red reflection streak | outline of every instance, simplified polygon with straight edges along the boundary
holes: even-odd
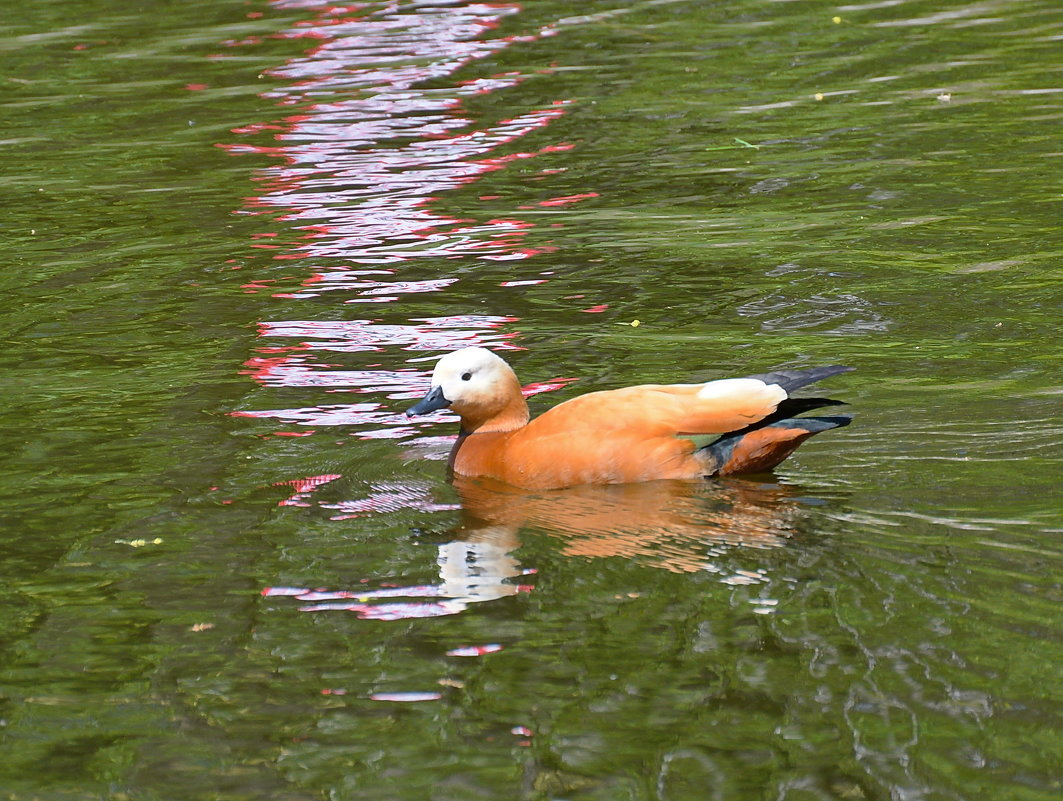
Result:
[[[561,388],[580,379],[574,377],[553,379],[548,381],[531,383],[522,387],[522,393],[525,397],[529,397],[546,392],[556,391]]]
[[[298,506],[305,507],[311,505],[305,501],[314,491],[323,485],[343,477],[339,474],[323,474],[278,483],[274,486],[291,486],[294,491],[290,497],[279,502],[278,506]]]
[[[576,203],[582,200],[591,198],[600,197],[599,193],[593,192],[555,198],[548,200],[539,202],[537,205],[545,207],[551,207],[562,206]]]
[[[277,357],[273,358],[253,357],[243,364],[250,369],[239,371],[243,374],[250,375],[252,378],[261,383],[268,383],[272,375],[277,371],[282,369],[295,360],[291,357]]]

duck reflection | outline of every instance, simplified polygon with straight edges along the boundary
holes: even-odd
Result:
[[[744,479],[727,479],[708,482],[664,481],[537,491],[525,490],[491,480],[455,477],[453,485],[460,499],[459,522],[437,546],[438,583],[406,585],[399,583],[350,589],[314,589],[294,587],[269,587],[262,592],[267,596],[290,596],[305,604],[299,608],[305,612],[348,611],[366,619],[395,620],[458,614],[473,604],[505,598],[533,589],[520,579],[536,571],[522,567],[515,554],[521,545],[521,533],[534,528],[561,539],[563,555],[587,558],[616,557],[675,572],[723,572],[714,562],[729,547],[775,548],[785,544],[794,533],[803,508],[794,488]],[[407,507],[441,509],[453,507],[429,503],[430,486],[398,488],[378,487],[372,498],[357,502],[322,503],[322,507],[347,512],[332,519],[346,519],[370,509]],[[752,583],[762,578],[759,574],[738,570],[724,579],[730,583]]]
[[[772,548],[781,546],[792,536],[800,508],[794,489],[778,484],[736,479],[707,482],[665,481],[599,486],[585,486],[549,491],[528,491],[490,480],[455,477],[454,486],[461,500],[461,519],[457,532],[465,549],[479,548],[481,556],[512,560],[510,553],[520,546],[519,530],[532,526],[564,539],[563,553],[570,556],[627,558],[680,573],[711,569],[710,558],[720,552],[721,546]],[[499,563],[490,572],[497,576],[506,570]],[[515,560],[509,570],[518,571]]]

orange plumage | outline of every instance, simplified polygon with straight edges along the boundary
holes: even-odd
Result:
[[[500,357],[482,348],[468,348],[445,355],[435,366],[430,392],[406,414],[420,414],[448,406],[461,417],[461,431],[450,456],[450,467],[458,475],[490,477],[522,488],[545,489],[588,484],[630,483],[662,479],[694,479],[709,475],[762,471],[775,466],[811,434],[848,423],[848,417],[781,419],[788,414],[838,402],[818,399],[790,401],[788,390],[849,369],[837,367],[806,371],[789,371],[698,384],[646,385],[586,394],[560,404],[531,421],[516,375]],[[686,436],[731,434],[700,450]]]

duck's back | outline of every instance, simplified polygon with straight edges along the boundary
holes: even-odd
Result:
[[[540,436],[580,430],[586,428],[601,432],[618,430],[629,431],[645,436],[703,434],[722,434],[744,427],[770,414],[787,395],[784,390],[756,379],[724,379],[700,384],[644,385],[585,394],[555,406],[528,424]]]

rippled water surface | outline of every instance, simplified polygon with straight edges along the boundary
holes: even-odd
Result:
[[[842,4],[759,0],[517,3],[206,0],[155,4],[0,0],[0,182],[5,198],[0,492],[0,797],[14,799],[928,799],[1052,799],[1063,791],[1060,345],[1063,161],[1063,14],[1054,0],[921,0]],[[534,411],[585,391],[649,382],[687,382],[811,364],[854,364],[829,390],[853,404],[854,425],[817,437],[770,477],[533,492],[445,477],[453,420],[403,417],[439,354],[473,343],[503,351],[526,383]]]

